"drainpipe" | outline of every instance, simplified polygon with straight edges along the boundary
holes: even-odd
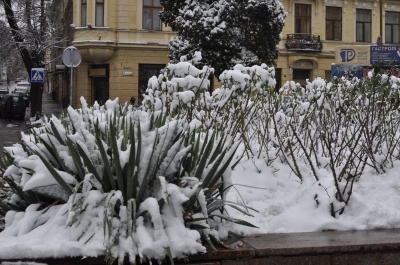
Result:
[[[383,43],[383,2],[382,4],[383,0],[378,1],[380,2],[380,35]]]

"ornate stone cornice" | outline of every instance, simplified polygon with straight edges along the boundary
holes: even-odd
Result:
[[[370,8],[368,9],[376,8],[377,6],[378,0],[361,0],[363,1],[356,0],[354,4],[355,8]]]
[[[400,5],[398,1],[384,1],[383,6],[386,12],[387,11],[399,11],[400,9]]]
[[[347,4],[347,0],[324,0],[324,4],[329,6],[334,6],[343,7]]]

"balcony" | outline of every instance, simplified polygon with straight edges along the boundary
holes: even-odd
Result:
[[[285,45],[285,46],[288,50],[297,51],[305,51],[320,52],[322,49],[322,44],[320,38],[320,36],[304,33],[298,33],[294,34],[287,34],[287,39]]]

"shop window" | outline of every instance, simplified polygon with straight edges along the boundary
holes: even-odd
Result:
[[[104,25],[104,0],[96,0],[95,13],[95,26],[99,27],[103,27]]]
[[[371,10],[363,9],[357,9],[356,12],[356,41],[359,42],[371,42]]]
[[[385,15],[385,43],[398,44],[400,43],[399,33],[400,31],[400,13],[398,12],[386,12]]]
[[[82,27],[86,27],[87,25],[87,0],[82,0],[81,3],[81,25]]]
[[[311,34],[311,5],[307,4],[295,4],[295,33],[304,33]]]
[[[143,3],[143,29],[152,30],[161,30],[161,20],[159,16],[159,12],[160,13],[162,9],[161,5],[160,0],[144,0]]]
[[[340,7],[328,7],[327,5],[326,10],[326,40],[330,40],[341,41],[342,39],[342,8]]]

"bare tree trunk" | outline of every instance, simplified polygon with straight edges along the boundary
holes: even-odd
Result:
[[[18,25],[18,21],[17,20],[13,9],[12,8],[13,0],[0,0],[2,2],[6,16],[7,21],[11,29],[11,32],[15,43],[18,48],[27,71],[29,76],[30,76],[32,68],[44,68],[44,63],[43,52],[32,50],[29,51],[23,44],[25,40]],[[37,113],[41,113],[42,107],[42,83],[31,83],[31,117],[35,116]],[[35,34],[31,23],[32,15],[32,0],[26,0],[25,5],[25,13],[26,23],[29,33]],[[40,32],[40,37],[39,41],[44,39],[45,33],[44,0],[41,0],[40,5],[41,9]]]
[[[31,83],[31,117],[35,116],[37,114],[41,114],[42,110],[42,103],[43,87],[43,83]],[[44,5],[44,0],[41,0],[40,5],[41,10],[40,11],[40,16],[41,14],[40,21],[40,40],[43,40],[45,35],[45,26]],[[39,68],[43,68],[44,67],[43,62],[44,64],[44,56],[43,52],[39,54],[37,54],[37,59]],[[27,1],[30,2],[30,0]]]
[[[24,40],[20,33],[20,29],[15,18],[14,12],[12,8],[12,0],[0,0],[3,4],[4,9],[7,21],[11,29],[11,32],[16,45],[17,46],[20,53],[26,69],[27,69],[28,73],[30,73],[31,69],[34,68],[34,62],[28,50],[23,46],[21,44]]]

